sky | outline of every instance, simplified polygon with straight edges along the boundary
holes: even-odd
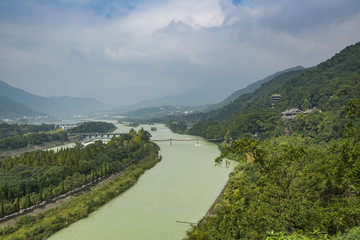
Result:
[[[219,88],[219,97],[224,98],[231,93],[278,71],[299,65],[309,67],[316,65],[332,56],[347,46],[360,41],[360,0],[203,0],[199,1],[187,0],[38,0],[0,0],[0,79],[13,86],[41,96],[66,96],[93,97],[116,106],[126,105],[149,99],[186,92],[200,87],[215,86]]]

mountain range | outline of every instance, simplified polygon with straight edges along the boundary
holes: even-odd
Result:
[[[60,97],[51,97],[47,98],[29,93],[21,89],[16,88],[3,81],[0,81],[0,116],[4,118],[9,117],[35,116],[42,115],[48,115],[56,117],[69,117],[69,116],[85,114],[89,112],[111,108],[108,104],[103,103],[93,98]]]
[[[268,82],[278,76],[288,72],[297,71],[299,74],[305,70],[305,68],[301,66],[297,66],[295,67],[289,68],[282,71],[279,71],[261,80],[255,82],[251,84],[244,88],[240,89],[236,91],[228,97],[226,98],[222,101],[216,104],[210,105],[212,106],[207,107],[206,111],[210,111],[213,110],[218,109],[225,106],[238,98],[242,95],[248,93],[254,92],[256,89],[260,88],[262,84]]]
[[[26,106],[13,100],[13,99],[0,95],[0,116],[3,118],[15,118],[25,116],[37,116],[42,114],[38,113]]]
[[[236,116],[237,112],[241,109],[249,102],[261,99],[265,99],[263,104],[268,104],[269,94],[276,92],[275,90],[279,88],[278,92],[282,94],[282,102],[286,99],[290,100],[293,96],[297,96],[302,99],[305,95],[299,97],[300,91],[293,92],[291,96],[287,96],[286,91],[280,88],[291,80],[299,76],[316,71],[315,69],[324,68],[332,60],[323,63],[316,67],[308,69],[298,66],[275,73],[261,80],[257,81],[242,89],[238,90],[223,100],[221,100],[221,94],[217,94],[217,90],[221,91],[221,89],[214,87],[212,88],[201,86],[194,90],[177,95],[169,96],[141,102],[130,106],[119,107],[109,111],[122,114],[131,111],[132,117],[136,117],[134,110],[141,109],[141,114],[148,111],[147,115],[153,115],[146,108],[152,108],[153,111],[164,112],[158,107],[168,106],[172,107],[191,106],[188,110],[193,110],[192,107],[197,106],[196,110],[201,110],[208,113],[200,116],[201,119],[224,119],[229,117],[229,115]],[[41,97],[11,86],[0,80],[0,117],[17,117],[27,115],[34,115],[44,114],[59,117],[64,117],[76,115],[83,115],[91,112],[100,111],[112,108],[107,104],[103,103],[93,98],[59,97]],[[342,86],[343,91],[350,91],[348,86]],[[337,61],[341,62],[338,56],[334,56]],[[198,117],[201,115],[193,115],[188,117]],[[311,91],[306,93],[312,97]],[[212,83],[214,86],[222,83]],[[327,73],[327,77],[333,73]],[[324,95],[322,101],[327,98]],[[310,106],[313,104],[306,104]]]
[[[243,88],[236,91],[224,99],[222,98],[223,94],[218,94],[219,87],[218,85],[222,83],[207,83],[191,91],[188,91],[181,94],[162,97],[140,102],[133,105],[119,107],[111,111],[123,114],[131,118],[142,118],[162,117],[164,114],[163,108],[168,109],[173,108],[173,110],[166,112],[176,111],[176,108],[180,108],[186,112],[201,111],[207,112],[218,109],[225,106],[244,94],[253,92],[263,84],[284,73],[291,72],[296,72],[298,75],[306,69],[300,65],[295,67],[289,68],[275,73],[263,79],[257,81]],[[145,111],[148,114],[144,115]]]

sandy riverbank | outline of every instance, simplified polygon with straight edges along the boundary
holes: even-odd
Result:
[[[73,141],[53,141],[55,142],[51,142],[40,145],[36,145],[22,148],[10,150],[2,151],[0,153],[0,157],[4,157],[15,156],[22,154],[26,152],[41,151],[46,149],[63,145],[71,143]]]

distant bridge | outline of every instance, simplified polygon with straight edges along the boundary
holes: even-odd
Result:
[[[124,133],[71,133],[70,136],[80,136],[82,140],[103,140],[110,139],[114,137],[118,137],[122,135],[127,135]]]
[[[73,136],[80,136],[82,140],[103,140],[110,139],[114,137],[118,137],[123,135],[127,135],[127,133],[71,133],[68,135]],[[222,139],[210,139],[198,138],[176,139],[170,138],[168,139],[151,139],[152,142],[170,142],[170,144],[171,146],[174,141],[176,142],[177,141],[181,142],[182,141],[196,141],[198,146],[198,142],[201,141],[209,141],[216,142],[224,140]]]

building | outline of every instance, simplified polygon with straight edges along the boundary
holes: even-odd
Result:
[[[301,113],[306,115],[315,110],[317,110],[315,107],[314,108],[306,110],[307,111],[303,111],[297,108],[295,108],[289,109],[283,112],[282,113],[282,119],[286,121],[288,121],[293,119],[297,116],[296,115]],[[318,110],[319,111],[321,112],[322,111]]]
[[[281,99],[281,95],[279,94],[272,94],[270,98],[270,106],[273,107],[274,107],[275,103]]]
[[[291,120],[295,118],[297,114],[302,113],[303,113],[300,109],[296,108],[291,108],[293,109],[289,109],[283,112],[282,113],[282,119],[286,121],[287,121]]]
[[[65,124],[61,125],[58,125],[57,128],[60,128],[64,131],[66,131],[73,128],[77,127],[77,125],[75,124]]]

